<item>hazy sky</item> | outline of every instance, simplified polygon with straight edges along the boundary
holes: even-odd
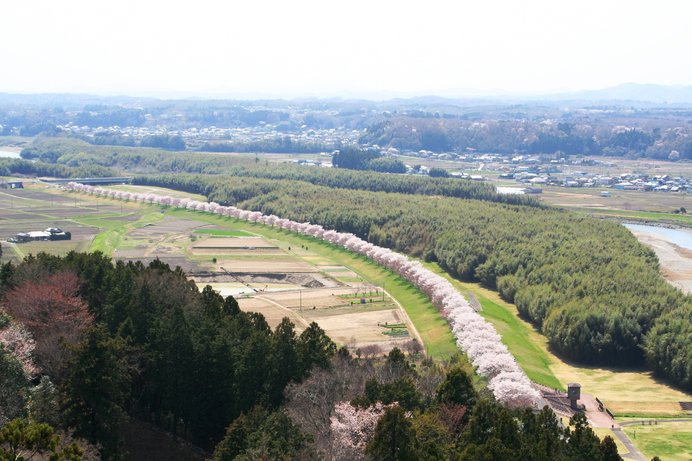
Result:
[[[546,92],[598,88],[629,82],[692,85],[692,0],[577,0],[490,0],[346,1],[264,0],[189,1],[28,0],[4,2],[0,11],[0,92],[72,92],[170,95],[176,93],[205,96],[217,94],[256,96],[337,95],[447,94],[478,90],[478,95],[489,92]]]

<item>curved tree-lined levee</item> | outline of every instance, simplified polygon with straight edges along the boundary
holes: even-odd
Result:
[[[669,286],[659,274],[656,256],[620,225],[538,205],[534,202],[511,201],[493,193],[489,186],[463,180],[428,178],[349,171],[254,164],[252,159],[212,155],[180,154],[142,149],[108,148],[66,140],[43,140],[29,154],[48,163],[47,167],[88,167],[126,170],[131,173],[156,172],[156,176],[136,178],[136,182],[203,194],[211,201],[283,216],[299,222],[310,221],[343,232],[350,232],[373,244],[433,262],[458,279],[478,282],[500,293],[503,299],[516,305],[522,317],[530,321],[548,338],[551,349],[564,359],[587,365],[641,367],[647,361],[656,374],[688,389],[692,386],[692,321],[692,298]]]
[[[306,222],[302,223],[273,215],[266,215],[260,212],[243,210],[232,206],[222,206],[218,204],[151,194],[130,193],[71,183],[67,187],[77,191],[123,200],[133,200],[211,213],[290,230],[338,245],[367,257],[401,275],[427,294],[448,320],[459,345],[469,357],[479,374],[489,379],[489,387],[499,401],[512,405],[521,406],[530,405],[537,402],[539,395],[510,353],[493,327],[471,308],[467,300],[445,279],[426,268],[419,262],[410,260],[400,253],[369,243],[350,233],[344,233],[326,229],[322,226]]]
[[[328,188],[302,182],[222,176],[162,176],[137,178],[138,183],[157,185],[206,194],[210,200],[287,217],[294,220],[316,222],[326,227],[352,233],[374,244],[439,263],[443,269],[459,279],[480,281],[486,287],[498,290],[504,300],[515,303],[521,315],[536,326],[547,336],[551,349],[564,358],[581,364],[613,366],[641,366],[647,361],[656,373],[688,389],[692,383],[692,323],[692,298],[669,285],[660,275],[655,254],[636,240],[628,230],[616,223],[593,219],[563,210],[511,205],[485,201]]]

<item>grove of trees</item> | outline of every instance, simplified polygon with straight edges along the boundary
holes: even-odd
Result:
[[[241,312],[232,296],[225,299],[208,287],[200,292],[178,267],[174,270],[157,260],[146,266],[140,263],[115,263],[101,254],[70,253],[65,258],[43,254],[25,259],[21,264],[3,264],[0,280],[0,347],[3,385],[0,394],[0,426],[20,418],[50,424],[98,447],[102,459],[118,459],[123,454],[121,428],[130,417],[150,423],[210,451],[222,439],[228,424],[259,404],[271,412],[283,402],[283,391],[288,382],[303,380],[314,366],[328,366],[337,347],[314,322],[299,335],[287,318],[272,331],[261,314]],[[42,392],[32,383],[40,379]]]

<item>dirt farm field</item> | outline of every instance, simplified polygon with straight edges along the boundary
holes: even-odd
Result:
[[[68,241],[40,241],[15,244],[4,242],[3,247],[7,250],[3,256],[9,260],[21,260],[25,255],[43,252],[54,254],[63,254],[72,250],[83,251],[88,250],[93,239],[99,232],[98,227],[90,225],[81,219],[96,216],[109,216],[120,212],[120,207],[96,201],[92,198],[86,200],[44,192],[45,186],[32,187],[29,183],[25,189],[0,190],[0,240],[5,240],[21,232],[43,230],[49,227],[57,227],[72,233],[72,239]]]
[[[278,324],[282,318],[287,316],[295,323],[297,331],[303,331],[311,321],[317,322],[335,342],[355,349],[374,345],[380,347],[382,351],[387,351],[396,345],[411,339],[409,334],[394,337],[385,334],[389,329],[385,325],[400,324],[406,321],[389,296],[374,298],[364,298],[365,304],[360,304],[360,298],[352,298],[353,289],[348,287],[324,288],[266,292],[254,292],[246,297],[242,295],[237,297],[242,310],[261,312],[273,328]]]

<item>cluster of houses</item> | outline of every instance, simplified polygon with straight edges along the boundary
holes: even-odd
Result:
[[[328,129],[319,129],[311,128],[305,125],[293,127],[289,130],[285,130],[278,124],[259,122],[257,126],[243,127],[221,127],[211,126],[198,128],[194,127],[182,129],[170,129],[162,125],[150,126],[129,126],[125,127],[115,126],[99,127],[79,126],[71,123],[57,126],[58,129],[73,135],[88,137],[94,137],[96,133],[125,136],[138,141],[149,136],[162,135],[181,136],[189,146],[199,147],[206,141],[218,141],[225,140],[240,144],[289,138],[291,142],[300,143],[314,143],[335,146],[341,144],[356,144],[363,132],[362,130],[353,130],[332,128]]]
[[[14,237],[8,238],[8,242],[17,243],[23,243],[33,241],[46,241],[67,240],[71,240],[71,233],[64,231],[59,228],[48,228],[43,231],[33,231],[18,233]]]
[[[623,190],[665,192],[687,192],[692,190],[692,180],[684,177],[674,177],[667,175],[624,174],[611,176],[582,172],[557,176],[546,174],[541,174],[526,172],[501,174],[500,179],[514,179],[518,182],[534,187],[540,187],[544,185],[567,187],[588,187],[611,188],[617,190]]]

